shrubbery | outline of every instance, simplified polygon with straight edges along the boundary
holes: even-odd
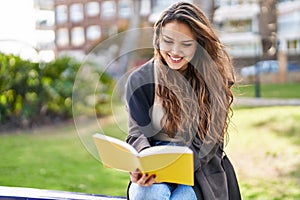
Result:
[[[42,64],[26,61],[17,56],[0,54],[0,130],[6,130],[4,129],[31,127],[37,125],[53,122],[55,120],[63,120],[72,117],[72,92],[76,74],[80,67],[80,63],[72,58],[66,57],[59,58],[51,63],[42,63]],[[107,78],[103,84],[110,85],[113,81],[110,76],[106,76]],[[107,93],[111,93],[110,89],[102,92]],[[101,112],[99,109],[97,112]]]

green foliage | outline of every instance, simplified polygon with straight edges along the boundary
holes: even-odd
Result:
[[[80,63],[72,58],[66,57],[59,58],[51,63],[34,63],[23,60],[17,56],[0,54],[0,126],[2,130],[11,127],[15,128],[18,127],[23,128],[50,122],[54,120],[60,120],[70,118],[72,115],[72,95],[74,82],[78,71],[80,67]],[[99,80],[102,85],[108,85],[111,87],[113,80],[109,75],[105,74],[105,80]],[[111,91],[107,90],[108,91],[100,91],[106,94],[104,95],[111,96]]]
[[[48,111],[53,115],[57,115],[63,117],[72,117],[72,96],[73,84],[75,80],[76,74],[81,64],[67,57],[62,58],[58,59],[53,62],[46,65],[42,67],[42,79],[41,79],[43,87],[43,91],[41,93],[42,98],[44,98],[45,105]]]
[[[38,95],[42,88],[40,81],[40,71],[39,67],[37,63],[31,63],[28,61],[24,61],[17,57],[12,55],[8,55],[0,54],[0,72],[1,76],[0,83],[0,122],[2,123],[8,121],[16,123],[19,121],[23,121],[26,119],[33,118],[37,110],[39,102]]]

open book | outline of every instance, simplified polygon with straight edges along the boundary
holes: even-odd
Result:
[[[93,136],[100,158],[104,166],[124,171],[133,172],[138,168],[143,173],[147,173],[150,175],[155,174],[157,182],[166,182],[190,185],[194,184],[193,152],[187,147],[179,146],[156,146],[145,149],[138,153],[131,145],[125,142],[118,139],[103,135],[103,134],[96,133]]]

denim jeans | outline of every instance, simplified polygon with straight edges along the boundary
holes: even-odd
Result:
[[[132,200],[197,200],[196,194],[191,186],[184,185],[180,185],[164,183],[158,183],[147,187],[141,186],[135,183],[131,183],[130,187],[129,188],[129,199]]]
[[[131,183],[130,187],[129,188],[129,199],[132,200],[197,200],[197,198],[195,193],[192,187],[187,185],[174,184],[164,183],[158,183],[147,187],[141,186],[135,183]],[[164,141],[152,141],[152,146],[166,145],[177,146],[182,146],[185,144],[183,143]]]

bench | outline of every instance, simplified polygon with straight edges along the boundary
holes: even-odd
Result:
[[[53,200],[57,199],[66,200],[119,200],[126,199],[125,197],[111,196],[100,195],[94,194],[89,194],[73,192],[62,191],[50,190],[32,188],[12,187],[0,186],[0,200],[36,200],[40,199],[45,200]]]

